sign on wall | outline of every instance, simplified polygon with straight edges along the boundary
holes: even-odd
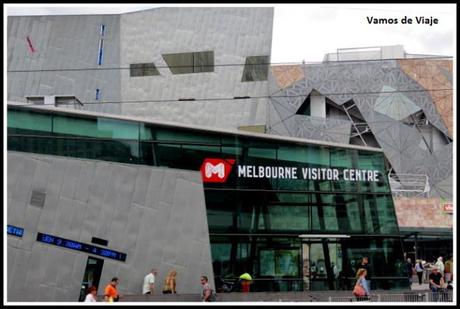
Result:
[[[453,213],[453,203],[451,202],[446,202],[444,203],[443,204],[443,208],[446,213]]]
[[[375,182],[379,181],[380,172],[377,170],[351,169],[323,168],[288,166],[269,166],[247,165],[237,165],[236,169],[237,177],[253,179],[259,178],[272,179],[308,180],[351,181],[366,181]],[[235,162],[235,159],[206,158],[201,167],[201,171],[203,182],[208,183],[225,183],[230,173]]]
[[[117,260],[122,261],[126,261],[127,254],[108,249],[88,244],[82,243],[76,241],[65,239],[57,236],[41,233],[37,233],[37,241],[69,249],[83,252]]]
[[[7,234],[19,237],[22,237],[24,233],[24,229],[22,228],[17,227],[12,225],[7,225]]]

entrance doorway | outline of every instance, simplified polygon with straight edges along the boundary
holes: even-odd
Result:
[[[94,286],[98,288],[103,266],[104,260],[92,257],[88,257],[87,263],[84,274],[80,292],[79,301],[84,301],[89,287]]]
[[[302,237],[303,283],[304,291],[338,290],[343,289],[342,271],[343,269],[344,261],[340,237],[330,238],[325,235],[327,237],[312,237],[306,238]]]

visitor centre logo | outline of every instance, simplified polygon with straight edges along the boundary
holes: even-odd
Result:
[[[206,158],[203,163],[201,167],[201,172],[202,178],[204,183],[225,183],[230,173],[235,162],[235,159],[208,158]]]

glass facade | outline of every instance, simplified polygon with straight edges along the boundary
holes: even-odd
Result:
[[[8,150],[28,152],[176,168],[199,171],[206,158],[214,158],[236,160],[226,182],[204,183],[214,273],[217,278],[234,279],[246,271],[254,278],[251,291],[284,291],[352,289],[356,268],[364,255],[370,258],[373,288],[388,289],[408,287],[403,265],[404,257],[392,198],[384,167],[383,152],[304,143],[210,131],[163,126],[155,124],[91,116],[48,112],[8,106]],[[337,170],[336,178],[300,177],[305,171]],[[296,168],[299,177],[273,177],[279,167],[292,171]],[[378,177],[372,181],[358,175],[360,170],[378,171]],[[247,166],[246,174],[254,177],[241,177],[241,166]],[[256,173],[261,166],[266,167],[264,177]],[[322,238],[321,234],[336,234]],[[302,238],[298,235],[311,235]]]

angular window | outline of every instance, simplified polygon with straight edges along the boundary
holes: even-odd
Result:
[[[242,78],[241,82],[254,81],[263,81],[268,79],[269,56],[251,56],[246,58],[246,60]]]
[[[203,51],[205,52],[182,53],[170,54],[166,54],[162,55],[173,75],[174,74],[203,73],[204,72],[214,72],[214,51]]]
[[[130,76],[132,77],[145,76],[149,76],[160,75],[160,74],[156,67],[153,63],[140,63],[136,64],[130,64]]]

